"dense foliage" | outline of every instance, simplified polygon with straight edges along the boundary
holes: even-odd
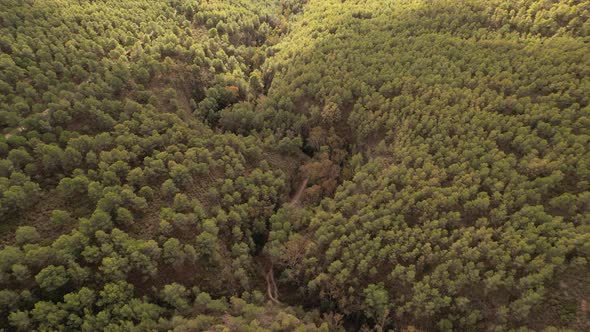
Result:
[[[589,118],[590,61],[588,44],[587,3],[524,8],[525,4],[470,1],[461,5],[442,2],[429,6],[414,2],[385,6],[379,1],[348,2],[320,1],[310,3],[305,15],[293,29],[293,33],[279,45],[281,55],[272,60],[277,75],[269,92],[269,104],[295,105],[292,111],[305,113],[311,124],[338,129],[364,163],[354,165],[354,175],[340,185],[333,198],[325,198],[298,230],[284,233],[285,221],[279,219],[271,238],[276,243],[275,256],[278,261],[293,259],[283,247],[302,246],[302,258],[287,266],[286,279],[302,284],[303,290],[330,299],[331,305],[347,313],[362,311],[378,321],[382,319],[423,322],[426,329],[471,329],[486,326],[501,330],[530,323],[530,311],[544,302],[550,283],[568,271],[587,271],[590,237],[588,231],[590,187]],[[496,22],[503,7],[511,11],[528,10],[533,17],[547,16],[549,21],[516,24],[519,15]]]
[[[0,251],[0,330],[142,331],[147,330],[313,331],[373,329],[464,331],[555,328],[590,329],[590,277],[590,3],[579,0],[432,0],[303,0],[34,1],[3,0],[0,6],[0,213],[3,247]]]

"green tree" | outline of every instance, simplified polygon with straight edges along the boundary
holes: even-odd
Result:
[[[172,198],[179,190],[172,179],[167,179],[162,185],[160,191],[163,196],[168,198]]]
[[[181,285],[176,283],[165,285],[160,294],[161,299],[166,303],[172,307],[180,312],[184,312],[190,308],[188,297],[188,291],[185,287]]]
[[[54,291],[60,288],[65,285],[68,281],[67,273],[63,266],[58,266],[50,265],[43,269],[35,276],[35,280],[40,287],[44,290],[50,292]]]
[[[66,211],[62,210],[53,210],[50,219],[52,223],[59,225],[67,225],[71,223],[72,222],[72,218],[70,213]]]
[[[20,226],[16,231],[15,236],[15,240],[16,244],[21,245],[38,242],[40,239],[40,235],[36,229],[35,227],[29,226]]]
[[[9,318],[10,325],[19,331],[29,331],[31,326],[31,320],[29,315],[27,312],[18,310],[20,311],[11,312],[8,318]]]

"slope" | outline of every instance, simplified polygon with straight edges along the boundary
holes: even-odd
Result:
[[[310,1],[303,16],[276,48],[278,54],[264,65],[274,78],[265,107],[277,115],[272,119],[293,126],[282,112],[293,113],[304,119],[299,127],[306,144],[315,151],[316,163],[341,165],[342,173],[331,176],[342,183],[306,213],[274,217],[267,249],[282,272],[283,284],[295,286],[309,304],[344,313],[361,324],[401,328],[413,325],[428,330],[503,330],[514,328],[540,329],[552,326],[588,329],[587,311],[583,309],[588,287],[569,291],[569,297],[556,300],[557,284],[575,274],[582,285],[588,285],[589,197],[589,54],[588,4],[580,1],[533,2],[529,1]],[[311,167],[310,184],[323,186],[325,167]],[[340,158],[340,150],[351,151],[349,158]],[[545,307],[547,298],[553,298],[551,308]]]

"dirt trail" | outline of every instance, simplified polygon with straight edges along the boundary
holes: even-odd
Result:
[[[279,300],[278,288],[275,281],[273,265],[269,258],[265,256],[260,256],[260,260],[258,262],[262,267],[263,265],[263,270],[266,271],[264,275],[266,283],[267,289],[266,288],[268,298],[275,304],[280,305],[282,304]],[[289,205],[296,206],[299,202],[307,186],[309,178],[305,178],[302,182],[297,191],[290,200]]]
[[[303,182],[301,184],[298,190],[289,203],[292,206],[294,206],[298,204],[307,186],[307,184],[309,180],[309,178],[305,178]]]
[[[11,132],[4,135],[5,138],[7,139],[25,130],[26,128],[22,126],[21,126],[19,127],[18,127]]]
[[[278,299],[278,289],[276,285],[276,283],[274,279],[274,272],[272,264],[271,264],[270,268],[265,277],[267,284],[267,294],[269,298],[273,303],[278,304],[280,305],[281,303]]]

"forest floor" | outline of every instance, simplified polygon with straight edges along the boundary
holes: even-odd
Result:
[[[569,268],[559,274],[558,281],[548,285],[544,302],[531,313],[530,318],[531,326],[536,330],[542,330],[544,326],[556,325],[559,324],[568,326],[575,331],[590,331],[590,312],[588,309],[588,303],[590,300],[590,269],[588,266],[579,268]]]

